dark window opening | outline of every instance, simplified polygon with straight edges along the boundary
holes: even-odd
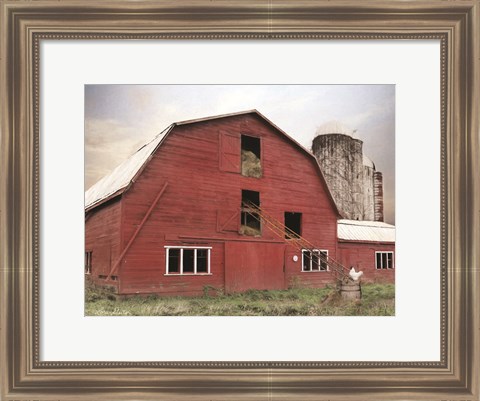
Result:
[[[192,249],[184,249],[183,252],[183,273],[194,273],[194,250]]]
[[[301,227],[302,213],[290,212],[284,212],[285,230],[285,239],[297,238],[301,236]]]
[[[393,253],[389,252],[388,254],[387,252],[387,267],[389,268],[393,268]]]
[[[180,265],[180,249],[169,249],[168,252],[168,273],[179,273],[180,271],[179,267]]]
[[[302,250],[302,270],[305,271],[309,271],[311,270],[311,266],[310,262],[311,260],[311,252],[309,251],[304,250],[303,252]]]
[[[207,273],[208,271],[208,250],[206,249],[197,249],[197,273]]]
[[[261,228],[260,217],[257,210],[260,206],[260,196],[259,192],[252,191],[246,190],[242,190],[241,217],[241,221],[240,234],[252,236],[261,236]]]
[[[92,251],[86,251],[85,254],[85,274],[91,274],[92,272]]]
[[[246,205],[248,206],[251,204],[258,207],[260,206],[260,193],[255,191],[246,190],[242,190],[242,205]]]
[[[262,174],[261,159],[261,143],[260,138],[245,135],[241,135],[241,159],[242,163],[241,168],[241,174],[248,177],[261,178]]]
[[[315,250],[311,253],[311,261],[312,271],[318,271],[320,270],[319,261],[319,252]]]
[[[323,271],[327,271],[328,269],[328,251],[320,251],[320,270]]]

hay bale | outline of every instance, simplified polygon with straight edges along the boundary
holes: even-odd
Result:
[[[261,178],[262,175],[262,171],[260,159],[251,151],[246,150],[242,150],[241,154],[242,164],[242,175],[257,178]]]

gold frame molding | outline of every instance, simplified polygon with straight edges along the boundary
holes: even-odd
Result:
[[[7,400],[159,400],[182,399],[234,400],[239,399],[366,400],[480,400],[480,193],[480,181],[476,175],[480,168],[479,124],[480,58],[480,0],[370,0],[236,1],[222,0],[148,1],[38,0],[1,0],[0,128],[0,272],[0,400]],[[40,41],[46,39],[166,39],[172,39],[267,40],[344,39],[365,40],[438,39],[441,44],[441,219],[441,357],[439,362],[108,362],[41,362],[39,355],[39,250],[39,79]]]

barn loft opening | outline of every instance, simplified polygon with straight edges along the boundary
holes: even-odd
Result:
[[[302,213],[292,212],[285,212],[284,215],[285,234],[285,238],[288,239],[293,237],[297,237],[297,238],[301,236],[301,229]]]
[[[262,177],[261,156],[261,143],[260,138],[250,136],[246,135],[241,135],[241,159],[242,163],[241,168],[241,174],[244,176],[258,178]]]
[[[255,191],[246,190],[242,190],[241,217],[241,221],[240,234],[252,236],[261,236],[261,229],[260,218],[258,214],[255,210],[255,206],[260,208],[260,193]]]

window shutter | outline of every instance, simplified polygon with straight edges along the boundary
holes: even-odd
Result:
[[[241,163],[240,146],[241,148],[240,135],[232,134],[227,132],[221,131],[219,141],[220,145],[219,154],[219,167],[221,171],[237,173],[240,173]]]
[[[239,232],[239,219],[240,209],[236,210],[229,209],[231,210],[217,210],[217,232],[224,232],[228,231],[233,232]]]

